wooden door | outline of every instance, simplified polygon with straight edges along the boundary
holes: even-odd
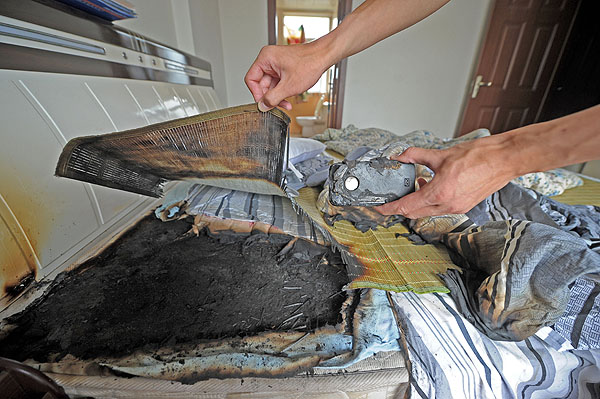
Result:
[[[600,2],[596,0],[582,0],[581,4],[555,76],[552,81],[551,87],[538,122],[554,119],[600,104],[600,24],[598,20],[600,13]]]
[[[487,128],[493,133],[499,133],[532,123],[537,121],[575,16],[581,0],[497,0],[494,6],[478,64],[458,135],[465,134],[477,128]]]

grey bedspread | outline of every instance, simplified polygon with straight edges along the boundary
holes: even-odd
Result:
[[[482,332],[493,339],[519,341],[531,336],[544,326],[552,326],[575,347],[600,348],[600,303],[598,299],[600,264],[600,208],[591,206],[569,206],[510,183],[483,201],[466,215],[451,215],[420,220],[413,223],[415,230],[428,241],[439,241],[447,246],[454,261],[463,268],[462,272],[451,270],[441,276],[450,289],[460,313]],[[449,231],[440,231],[436,226],[458,226]]]

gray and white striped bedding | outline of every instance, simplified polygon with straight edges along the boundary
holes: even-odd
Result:
[[[460,313],[482,332],[493,339],[518,341],[527,338],[543,327],[557,324],[557,330],[569,341],[576,340],[574,347],[600,348],[600,309],[597,297],[600,268],[600,254],[594,244],[600,233],[600,208],[585,206],[569,206],[513,184],[509,184],[485,200],[466,215],[451,215],[419,219],[413,222],[413,228],[427,241],[443,243],[448,249],[454,262],[462,267],[462,271],[450,270],[440,276],[447,285]]]
[[[175,214],[172,210],[173,205],[185,202],[185,213],[192,215],[206,215],[245,221],[258,221],[272,225],[291,235],[308,239],[321,244],[329,243],[321,232],[315,228],[312,222],[295,211],[291,201],[285,197],[273,195],[259,194],[233,190],[198,184],[180,182],[175,190],[169,191],[163,200],[163,204],[155,211],[157,217],[167,220]]]
[[[600,340],[600,285],[584,278],[578,278],[570,289],[570,298],[565,312],[554,325],[553,329],[566,339],[574,348],[583,349],[598,349]]]
[[[479,331],[458,312],[453,300],[448,294],[419,294],[408,293],[391,293],[392,301],[396,309],[406,342],[406,348],[410,362],[411,398],[475,399],[488,398],[600,398],[600,350],[572,349],[568,341],[547,326],[523,341],[494,341]]]
[[[416,295],[412,293],[391,293],[401,323],[411,364],[411,389],[414,397],[441,398],[600,398],[600,278],[600,249],[597,243],[600,236],[600,209],[596,207],[564,205],[532,191],[510,184],[488,198],[466,215],[454,215],[414,224],[426,239],[443,242],[448,248],[454,261],[463,267],[462,272],[450,270],[442,277],[450,290],[450,294]]]

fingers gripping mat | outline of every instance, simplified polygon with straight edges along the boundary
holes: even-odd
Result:
[[[57,165],[56,175],[150,196],[158,197],[162,195],[162,186],[169,180],[189,180],[217,186],[269,194],[283,195],[285,158],[288,136],[289,117],[277,109],[264,113],[258,111],[256,104],[249,104],[156,124],[121,132],[95,136],[80,137],[71,140],[64,148]]]

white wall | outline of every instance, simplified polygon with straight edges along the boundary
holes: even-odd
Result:
[[[163,43],[195,55],[211,63],[215,88],[222,105],[227,106],[227,96],[225,72],[223,57],[223,47],[221,39],[221,28],[218,0],[129,0],[135,6],[138,18],[116,22],[116,24]]]
[[[163,43],[193,54],[211,63],[215,88],[223,106],[230,106],[254,102],[243,80],[245,74],[262,47],[268,43],[267,14],[267,0],[129,0],[136,8],[139,18],[118,22],[118,24]]]
[[[349,58],[348,64],[345,99],[343,114],[343,126],[352,123],[359,127],[378,127],[402,134],[418,129],[426,129],[442,137],[452,137],[462,111],[462,103],[469,85],[469,81],[491,0],[454,0],[428,18],[356,55]],[[357,7],[362,1],[354,0],[353,6]]]
[[[253,99],[243,80],[248,69],[262,47],[268,44],[267,11],[267,0],[219,0],[219,10],[221,25],[221,31],[227,88],[227,104],[231,106],[253,102]]]
[[[452,137],[459,119],[488,11],[492,0],[452,0],[449,4],[422,22],[350,58],[348,64],[343,122],[344,126],[350,123],[363,127],[373,126],[387,129],[400,134],[417,129],[427,129],[443,137]],[[132,0],[139,14],[139,19],[119,22],[124,26],[157,40],[195,54],[211,63],[215,88],[223,106],[231,106],[254,101],[243,81],[244,75],[260,50],[268,42],[267,17],[267,0]],[[354,8],[361,4],[363,0],[354,0]]]
[[[194,34],[192,24],[193,14],[191,13],[189,0],[171,0],[171,6],[173,15],[173,19],[178,48],[183,51],[192,54],[196,53],[194,42]]]
[[[138,18],[124,20],[115,22],[115,24],[141,34],[162,43],[170,46],[177,47],[178,45],[175,27],[173,20],[173,12],[170,0],[129,0],[135,7]]]
[[[221,27],[219,6],[220,1],[216,0],[189,0],[189,14],[193,36],[194,51],[197,56],[211,63],[214,85],[216,91],[223,107],[228,106],[227,93],[227,87],[229,84],[224,61],[223,43],[221,33]],[[174,2],[179,0],[171,0]]]

